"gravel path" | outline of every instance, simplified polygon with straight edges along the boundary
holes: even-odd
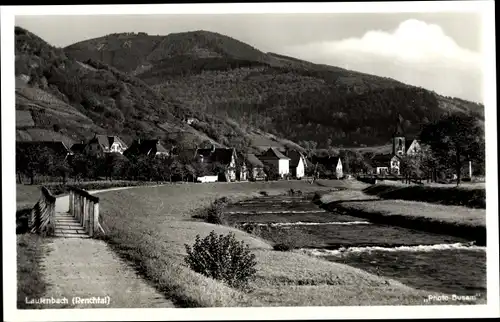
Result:
[[[49,286],[44,297],[57,299],[64,298],[68,299],[68,304],[61,303],[47,304],[47,308],[104,308],[108,307],[117,308],[157,308],[174,307],[173,303],[158,292],[137,274],[134,269],[115,254],[104,241],[94,239],[66,238],[50,238],[47,251],[42,261],[43,272],[45,279]],[[68,212],[69,197],[65,196],[56,199],[56,212]],[[108,300],[108,303],[73,302],[73,298],[79,298],[84,299],[91,299],[97,297]],[[120,190],[118,187],[112,190]]]

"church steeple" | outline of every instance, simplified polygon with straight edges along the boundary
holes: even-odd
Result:
[[[401,124],[403,121],[402,115],[398,115],[398,117],[396,121],[395,130],[393,134],[392,140],[393,142],[393,150],[392,148],[393,155],[403,155],[405,152],[405,137],[403,129]]]

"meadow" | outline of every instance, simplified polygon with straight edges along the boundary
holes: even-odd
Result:
[[[430,292],[413,289],[394,280],[380,277],[346,265],[327,261],[299,253],[273,251],[271,242],[232,227],[210,224],[199,220],[193,221],[192,216],[218,198],[225,196],[234,202],[260,196],[263,190],[270,196],[284,194],[290,189],[312,192],[329,189],[301,181],[280,181],[276,182],[242,183],[189,184],[106,192],[100,193],[102,225],[106,231],[108,243],[124,258],[135,264],[138,270],[159,290],[179,306],[189,307],[239,306],[336,305],[366,305],[425,304],[423,300]],[[220,282],[203,276],[189,269],[183,262],[186,253],[184,245],[193,243],[197,235],[206,236],[213,230],[220,234],[234,232],[237,239],[248,243],[257,260],[257,276],[247,290],[233,289]]]

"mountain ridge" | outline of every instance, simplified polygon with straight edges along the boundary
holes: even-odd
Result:
[[[484,121],[484,106],[464,100],[442,96],[425,89],[408,85],[393,79],[351,71],[338,67],[318,64],[274,53],[265,53],[234,38],[207,31],[196,31],[157,36],[140,33],[117,33],[78,42],[64,48],[53,47],[37,36],[27,38],[20,28],[16,27],[16,76],[26,75],[30,78],[28,87],[35,87],[61,97],[63,101],[93,121],[95,129],[102,128],[131,138],[136,135],[159,136],[173,144],[180,140],[168,136],[165,124],[181,128],[204,141],[242,148],[265,146],[251,141],[273,142],[282,147],[291,140],[295,142],[314,141],[318,147],[327,143],[337,147],[357,147],[383,145],[390,139],[390,131],[397,114],[403,114],[409,134],[417,134],[421,126],[448,112],[471,113]],[[187,125],[184,120],[197,115],[200,121]],[[32,42],[45,44],[34,50],[27,50]],[[83,135],[66,129],[76,141]],[[26,110],[26,104],[19,106],[18,110]]]

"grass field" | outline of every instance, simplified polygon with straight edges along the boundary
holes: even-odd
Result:
[[[40,197],[41,194],[40,185],[32,185],[16,184],[16,210],[19,210],[27,208],[32,208],[36,203]]]
[[[207,206],[218,197],[227,196],[233,201],[258,196],[260,191],[266,191],[270,195],[283,193],[291,188],[307,192],[326,188],[299,181],[277,182],[197,184],[173,185],[151,188],[141,188],[100,193],[101,221],[107,234],[106,239],[118,253],[136,265],[138,270],[162,292],[179,306],[190,307],[245,306],[330,305],[359,305],[426,304],[422,301],[430,293],[413,289],[397,282],[373,275],[358,269],[296,253],[274,251],[268,242],[239,230],[229,227],[209,224],[201,221],[194,221],[191,217],[199,209]],[[219,282],[196,273],[184,265],[185,244],[192,244],[197,233],[204,237],[213,230],[219,233],[234,232],[237,239],[245,241],[257,256],[258,270],[256,279],[247,291],[233,289]]]
[[[38,298],[44,295],[47,286],[42,277],[40,263],[39,261],[44,251],[43,246],[43,238],[37,235],[31,234],[23,234],[21,235],[17,235],[17,305],[18,309],[30,309],[41,308],[31,304],[29,305],[25,303],[25,298]]]

